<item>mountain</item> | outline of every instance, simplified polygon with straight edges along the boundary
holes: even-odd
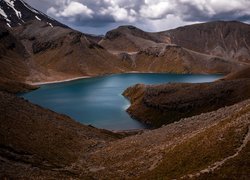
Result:
[[[250,54],[249,43],[250,25],[238,22],[229,22],[217,21],[219,22],[214,22],[192,25],[157,33],[149,33],[132,26],[122,26],[108,32],[103,39],[98,43],[114,54],[126,61],[133,71],[156,72],[167,72],[190,73],[229,73],[233,69],[237,70],[242,66],[249,64]]]
[[[32,20],[36,20],[46,22],[50,27],[55,26],[68,27],[58,22],[41,12],[35,9],[22,0],[1,0],[0,3],[0,24],[5,25],[9,27],[14,27],[22,25]]]
[[[164,36],[170,39],[171,43],[177,44],[188,49],[202,53],[213,55],[225,58],[225,59],[239,61],[245,63],[250,63],[250,25],[235,21],[217,21],[213,22],[199,24],[191,25],[159,33],[160,36]]]
[[[9,1],[10,0],[5,0],[1,2],[1,10],[0,16],[2,20],[0,35],[1,40],[0,43],[0,60],[1,58],[0,64],[1,66],[0,75],[5,78],[26,82],[53,81],[82,76],[93,76],[112,73],[120,73],[128,70],[122,61],[112,54],[107,51],[101,46],[96,43],[100,38],[99,37],[81,33],[71,29],[52,19],[40,12],[32,8],[21,0]]]
[[[159,46],[159,44],[177,45],[182,47],[199,53],[218,57],[223,58],[229,61],[238,61],[244,63],[250,63],[250,25],[235,21],[214,21],[216,22],[211,22],[186,26],[174,29],[156,33],[145,32],[135,27],[131,26],[122,26],[114,30],[109,31],[104,38],[100,43],[102,45],[106,48],[112,51],[130,51],[134,52],[151,47]],[[120,44],[117,47],[116,44]],[[124,43],[117,43],[122,42]]]
[[[0,151],[0,179],[190,179],[249,179],[250,170],[249,147],[250,133],[249,125],[250,109],[250,85],[248,61],[248,32],[249,26],[238,22],[214,22],[184,27],[174,30],[157,33],[149,33],[132,26],[124,26],[110,32],[103,38],[86,34],[73,30],[50,18],[19,0],[1,0],[0,13]],[[193,84],[169,84],[153,86],[147,85],[138,85],[128,88],[124,93],[131,101],[131,107],[127,110],[133,117],[160,128],[152,130],[145,130],[137,132],[120,132],[116,133],[80,124],[68,117],[33,104],[22,98],[10,93],[16,93],[38,88],[22,83],[60,80],[82,76],[95,76],[105,74],[126,72],[136,70],[142,72],[215,73],[228,73],[246,67],[213,83]],[[188,42],[194,38],[194,44]],[[225,36],[225,40],[219,36]]]
[[[140,50],[146,48],[154,46],[162,41],[156,34],[152,33],[145,32],[142,30],[133,26],[121,26],[116,29],[110,31],[106,33],[105,37],[98,43],[110,51],[119,52],[121,51],[126,52],[135,52]]]
[[[133,71],[144,72],[198,73],[221,73],[225,74],[235,71],[248,64],[249,52],[248,39],[249,25],[233,22],[218,22],[189,26],[164,32],[154,33],[149,33],[132,26],[122,26],[107,33],[105,37],[97,36],[86,34],[73,30],[31,7],[26,3],[21,0],[2,0],[0,3],[0,17],[1,21],[0,40],[0,63],[1,67],[0,74],[1,77],[21,82],[32,83],[63,80],[77,77],[88,76],[96,76],[105,74],[120,73]],[[224,34],[221,35],[227,37],[225,43],[232,45],[224,47],[222,41],[217,35],[221,30]],[[199,37],[191,45],[187,44],[192,36]],[[207,50],[195,44],[205,44],[209,41]],[[222,53],[215,53],[215,49],[222,49],[220,48],[228,49]],[[235,51],[230,50],[234,47]],[[231,44],[237,44],[237,47]],[[217,31],[213,31],[214,27]]]

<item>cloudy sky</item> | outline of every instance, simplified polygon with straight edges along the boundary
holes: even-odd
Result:
[[[86,33],[97,34],[104,34],[109,30],[121,25],[134,25],[147,31],[162,31],[184,25],[215,20],[238,20],[243,22],[250,23],[250,0],[24,0],[32,6],[38,9],[52,17],[74,28]]]

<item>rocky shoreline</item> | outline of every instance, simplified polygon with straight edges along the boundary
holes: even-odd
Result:
[[[244,74],[238,72],[222,79],[215,82],[209,83],[192,84],[184,83],[171,83],[163,85],[148,85],[138,84],[129,88],[124,91],[123,95],[130,100],[131,104],[127,111],[132,117],[142,122],[150,125],[154,127],[159,127],[165,124],[172,123],[186,117],[189,117],[203,113],[213,111],[223,107],[232,105],[246,99],[250,98],[250,79],[248,78],[250,68],[243,69]],[[236,75],[240,74],[240,76]]]

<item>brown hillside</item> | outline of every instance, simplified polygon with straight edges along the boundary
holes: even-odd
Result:
[[[11,93],[16,93],[25,92],[37,89],[39,87],[28,85],[29,84],[24,84],[24,83],[12,80],[6,78],[0,77],[0,91],[3,91]]]
[[[245,179],[249,176],[249,144],[250,136],[249,132],[250,114],[249,100],[227,107],[215,111],[190,118],[183,119],[178,122],[170,124],[161,128],[121,139],[118,139],[119,135],[89,127],[83,126],[67,117],[39,107],[12,95],[1,92],[0,95],[0,168],[0,178],[21,179],[123,179],[131,178],[134,179],[138,178],[145,179],[176,179],[182,177],[186,177],[207,178],[212,177],[216,178]]]
[[[188,49],[207,54],[223,57],[227,59],[240,61],[241,62],[250,63],[250,25],[235,21],[215,21],[217,22],[212,22],[193,25],[186,26],[171,30],[159,33],[159,35],[167,36],[171,39],[171,43],[177,44]]]
[[[8,70],[14,69],[15,76],[20,76],[16,66],[25,60],[25,66],[28,72],[24,76],[27,81],[33,82],[57,80],[80,76],[93,76],[97,75],[121,72],[125,71],[126,67],[121,60],[120,60],[115,56],[109,53],[93,41],[88,39],[85,35],[76,31],[67,28],[59,27],[53,27],[53,28],[45,23],[37,21],[32,21],[22,26],[6,31],[12,36],[17,37],[15,42],[8,40],[8,42],[22,45],[22,50],[27,53],[26,57],[20,60],[12,56],[7,56],[3,57],[4,64],[2,65],[3,69]],[[6,46],[5,41],[0,43]],[[7,47],[2,49],[6,52]],[[15,53],[20,56],[21,53]],[[14,60],[17,63],[13,63]],[[3,73],[4,75],[8,72]]]
[[[219,81],[211,83],[191,84],[181,83],[181,84],[149,85],[136,85],[127,89],[123,94],[130,99],[132,104],[127,111],[131,114],[131,116],[141,121],[156,127],[160,127],[161,125],[171,123],[185,117],[189,117],[206,112],[213,111],[219,108],[226,106],[231,105],[246,99],[250,98],[250,78],[244,78],[240,79]]]
[[[224,108],[217,111],[190,118],[184,119],[179,122],[171,124],[156,130],[144,132],[143,134],[129,137],[116,141],[111,142],[109,145],[91,153],[87,161],[80,161],[80,167],[91,167],[94,169],[88,170],[81,168],[82,172],[85,172],[89,176],[96,179],[137,179],[139,176],[142,179],[176,179],[193,174],[195,175],[199,173],[201,177],[210,177],[207,175],[213,175],[217,178],[218,173],[222,172],[219,177],[230,178],[234,179],[248,177],[249,173],[248,166],[250,162],[247,157],[249,150],[249,142],[250,132],[249,134],[250,113],[249,100],[233,106]],[[208,170],[206,175],[199,171],[205,170],[217,162],[224,160],[221,167],[216,167],[214,171]],[[235,155],[236,156],[228,160],[226,158]]]
[[[245,78],[250,78],[250,67],[248,67],[250,66],[246,67],[239,71],[237,71],[228,75],[221,80],[231,80]]]
[[[121,26],[116,29],[109,31],[105,36],[99,43],[101,45],[110,51],[114,51],[114,52],[118,51],[127,52],[133,52],[153,46],[162,41],[159,37],[152,33],[145,32],[133,26]]]
[[[179,46],[173,45],[169,45],[161,44],[156,46],[147,48],[138,52],[138,53],[130,55],[123,53],[121,57],[124,61],[128,63],[131,68],[135,71],[144,72],[162,72],[183,73],[221,73],[226,74],[236,70],[240,68],[239,64],[227,61],[224,59],[219,57],[207,55],[188,50]]]
[[[0,30],[0,76],[3,77],[16,80],[23,81],[29,74],[29,70],[26,59],[28,55],[23,45],[14,35],[10,33],[10,31],[3,27],[1,27]]]
[[[40,173],[49,177],[63,177],[74,176],[74,171],[68,171],[66,167],[73,166],[73,163],[79,158],[92,151],[96,148],[101,147],[106,143],[115,140],[119,136],[107,131],[104,131],[82,125],[63,115],[57,114],[49,110],[41,108],[13,95],[2,92],[0,92],[0,155],[1,159],[0,164],[0,178],[11,175],[12,178],[36,178]]]

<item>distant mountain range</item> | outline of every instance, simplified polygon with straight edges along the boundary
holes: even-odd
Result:
[[[21,0],[2,0],[0,3],[0,66],[3,67],[0,71],[0,76],[5,78],[29,83],[36,82],[60,80],[82,76],[94,76],[106,74],[119,73],[134,71],[143,72],[160,72],[183,73],[228,73],[237,69],[250,63],[250,25],[238,22],[224,22],[220,21],[181,27],[176,29],[155,33],[149,33],[132,26],[122,26],[108,32],[104,37],[85,34],[75,31],[51,18],[39,11],[33,8]]]

